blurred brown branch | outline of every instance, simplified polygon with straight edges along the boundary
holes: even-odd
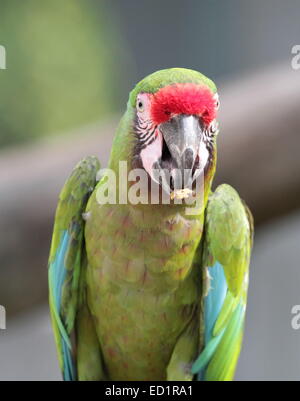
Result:
[[[0,154],[0,231],[1,235],[0,248],[0,303],[6,307],[8,316],[47,298],[47,261],[54,215],[59,192],[64,182],[77,162],[87,155],[96,154],[104,166],[108,159],[113,133],[117,125],[118,120],[92,127],[87,127],[65,137],[42,142],[21,149],[11,150]]]
[[[234,186],[252,209],[257,224],[286,213],[300,206],[300,159],[299,155],[300,143],[300,73],[292,69],[289,63],[273,69],[265,70],[250,77],[248,76],[235,82],[230,83],[220,90],[221,107],[220,114],[221,131],[218,144],[219,151],[216,183],[227,182]]]
[[[220,89],[221,106],[220,115],[221,132],[218,139],[219,157],[216,183],[227,182],[234,186],[250,206],[258,223],[287,212],[299,206],[300,190],[300,159],[298,155],[300,140],[300,83],[299,74],[288,65],[264,72],[229,83]],[[59,191],[64,181],[78,160],[90,154],[98,155],[102,165],[106,164],[117,119],[108,123],[85,128],[72,135],[54,140],[41,142],[30,147],[7,151],[0,155],[0,228],[1,235],[0,248],[0,304],[6,306],[8,315],[45,299],[47,292],[47,260],[54,213]]]

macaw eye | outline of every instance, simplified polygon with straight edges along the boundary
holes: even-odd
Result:
[[[136,107],[139,112],[143,112],[144,110],[144,103],[139,99],[138,98]]]
[[[218,94],[216,93],[214,96],[214,98],[217,111],[218,110],[220,106],[220,103]]]

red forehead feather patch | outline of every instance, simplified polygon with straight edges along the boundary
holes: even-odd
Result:
[[[213,97],[214,95],[207,87],[193,84],[191,83],[187,83],[183,84],[177,84],[164,87],[154,94],[151,104],[151,113],[153,121],[157,124],[168,121],[171,115],[177,114],[198,115],[202,117],[204,123],[209,124],[216,116],[216,102]]]

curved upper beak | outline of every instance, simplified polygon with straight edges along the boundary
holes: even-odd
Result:
[[[199,120],[196,116],[190,115],[177,115],[167,122],[160,124],[160,130],[173,159],[176,163],[176,167],[180,169],[192,169],[198,152],[202,133]]]
[[[180,114],[161,124],[159,127],[164,139],[162,155],[161,159],[158,163],[160,169],[169,171],[172,178],[173,189],[179,189],[191,187],[198,157],[202,134],[203,133],[199,119],[197,116]]]

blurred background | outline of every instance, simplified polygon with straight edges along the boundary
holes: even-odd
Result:
[[[89,154],[96,154],[104,167],[108,158],[112,137],[119,118],[125,108],[129,92],[138,80],[156,70],[172,67],[185,67],[201,71],[217,83],[221,100],[218,171],[215,183],[226,182],[234,185],[252,209],[256,225],[255,246],[253,251],[247,320],[244,344],[236,376],[236,380],[300,380],[300,332],[291,328],[291,306],[300,303],[299,245],[300,241],[300,71],[292,68],[292,47],[300,43],[300,4],[298,0],[228,0],[223,2],[215,0],[151,0],[89,0],[73,2],[26,0],[0,0],[0,44],[6,48],[6,69],[0,70],[0,305],[6,306],[7,330],[0,330],[0,380],[54,380],[60,377],[49,320],[47,302],[47,262],[54,212],[60,188],[76,162]]]

